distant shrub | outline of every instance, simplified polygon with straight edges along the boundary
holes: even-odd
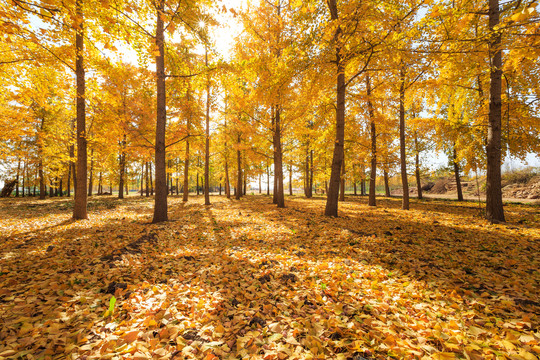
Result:
[[[506,186],[510,184],[527,184],[530,180],[536,176],[540,175],[540,168],[528,167],[523,169],[522,169],[504,173],[502,176],[502,187]]]

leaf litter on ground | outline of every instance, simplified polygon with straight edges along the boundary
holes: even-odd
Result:
[[[0,212],[0,358],[55,359],[370,359],[537,359],[540,354],[539,318],[540,314],[540,236],[538,207],[514,204],[507,206],[508,224],[490,225],[472,204],[443,201],[414,202],[411,211],[401,211],[397,199],[380,200],[378,208],[367,207],[364,199],[352,197],[340,205],[340,218],[322,217],[323,199],[289,198],[286,209],[276,209],[265,196],[249,196],[238,202],[215,197],[212,206],[204,206],[201,198],[192,197],[185,205],[178,197],[170,198],[170,222],[151,225],[152,200],[136,197],[121,201],[104,198],[93,200],[89,221],[70,221],[69,201],[56,198],[42,203],[32,199],[2,201]]]

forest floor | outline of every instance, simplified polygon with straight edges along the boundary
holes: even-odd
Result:
[[[437,200],[412,201],[410,212],[400,210],[400,199],[380,199],[377,208],[368,208],[365,198],[352,197],[340,204],[340,218],[323,217],[324,199],[287,198],[285,209],[277,209],[266,196],[248,196],[239,201],[212,196],[213,206],[204,207],[202,197],[192,197],[186,205],[177,197],[169,198],[169,223],[151,224],[153,200],[132,196],[124,200],[96,196],[89,201],[89,221],[71,221],[72,200],[0,199],[0,359],[238,359],[385,359],[389,358],[478,359],[539,359],[540,350],[540,212],[537,206],[511,203],[505,207],[508,223],[493,225],[484,220],[476,204]]]

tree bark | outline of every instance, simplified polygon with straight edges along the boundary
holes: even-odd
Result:
[[[87,210],[87,145],[86,132],[85,109],[85,80],[84,57],[84,35],[83,12],[83,0],[75,0],[76,15],[79,20],[78,28],[76,32],[76,88],[77,97],[76,102],[77,134],[77,163],[75,195],[73,214],[74,219],[88,219]]]
[[[291,197],[293,195],[292,182],[292,165],[289,165],[289,193]]]
[[[400,78],[399,101],[399,132],[400,154],[400,158],[401,178],[403,191],[402,204],[402,210],[409,210],[409,190],[407,173],[406,160],[405,130],[405,111],[404,107],[405,99],[405,69],[403,64],[400,68]]]
[[[463,196],[461,183],[459,161],[458,163],[456,148],[454,142],[453,151],[453,161],[454,169],[456,184],[458,199],[458,201],[464,201]]]
[[[121,150],[119,158],[119,174],[120,172],[119,179],[119,187],[118,198],[123,200],[124,196],[124,183],[125,163],[125,154],[124,150],[125,144],[125,136],[124,134],[124,138],[121,144]]]
[[[48,190],[45,187],[45,179],[43,175],[43,159],[42,161],[40,156],[39,163],[38,171],[39,175],[39,196],[40,200],[43,200],[47,195],[45,192]]]
[[[338,201],[341,172],[344,152],[345,109],[345,95],[346,89],[344,69],[344,61],[342,58],[341,36],[342,30],[339,24],[334,35],[335,47],[337,83],[336,86],[336,133],[331,170],[330,183],[328,189],[327,201],[325,209],[325,216],[338,217]],[[338,20],[337,0],[328,0],[327,3],[330,10],[332,20]]]
[[[103,191],[102,178],[102,173],[100,170],[99,176],[98,191],[98,195],[103,195]]]
[[[377,144],[376,140],[377,136],[375,120],[374,113],[373,104],[371,100],[371,88],[370,79],[369,74],[366,78],[367,98],[368,113],[370,120],[370,126],[371,148],[371,157],[369,189],[369,193],[368,206],[376,206],[376,179],[377,157]]]
[[[235,196],[236,200],[240,200],[242,193],[242,177],[241,158],[240,143],[241,139],[241,135],[239,134],[238,133],[237,140],[237,183],[235,191]]]
[[[279,208],[284,208],[285,206],[284,198],[283,173],[282,156],[283,158],[281,139],[281,112],[280,105],[275,106],[274,127],[274,135],[273,139],[274,155],[274,172],[276,184],[275,202]]]
[[[226,198],[230,199],[231,194],[230,189],[230,179],[229,175],[228,158],[228,149],[226,141],[225,144],[225,190]]]
[[[189,112],[186,125],[187,133],[185,153],[184,164],[184,169],[183,192],[183,202],[187,202],[189,193],[189,168],[190,140],[189,135],[190,137],[191,119],[191,108]],[[190,89],[188,85],[187,97],[188,103],[190,100]]]
[[[345,156],[343,153],[343,158],[341,171],[340,186],[340,194],[339,199],[340,201],[344,201],[345,199],[345,160],[344,156]]]
[[[15,197],[19,197],[19,185],[20,169],[21,161],[19,158],[18,163],[18,164],[16,176],[15,195]]]
[[[489,0],[489,27],[491,35],[489,46],[489,51],[491,59],[490,82],[490,96],[487,141],[486,151],[487,159],[486,198],[486,218],[493,222],[505,222],[504,212],[502,198],[501,173],[501,129],[502,103],[501,99],[502,83],[502,65],[501,32],[495,28],[499,25],[499,18],[500,14],[499,5],[499,0]]]
[[[144,174],[145,164],[143,161],[141,170],[140,187],[140,196],[143,196],[144,190]],[[101,172],[100,175],[101,177]]]
[[[149,180],[150,180],[149,171],[149,163],[147,160],[146,165],[146,171],[145,178],[146,176],[145,183],[146,197],[149,197],[150,193]]]
[[[267,161],[266,166],[267,182],[267,196],[271,195],[270,194],[270,180],[269,176],[270,176],[268,160]]]
[[[389,177],[388,172],[385,168],[383,174],[384,178],[385,192],[385,196],[387,197],[391,197],[391,195],[389,185]]]
[[[154,196],[154,177],[152,171],[152,163],[151,161],[147,164],[149,164],[150,180],[150,195],[153,196]]]
[[[206,119],[205,150],[205,176],[204,185],[205,201],[205,205],[210,205],[209,188],[209,172],[210,150],[210,138],[209,129],[210,107],[210,82],[209,75],[207,75],[206,98]],[[208,69],[208,54],[207,47],[205,44],[205,64]]]
[[[89,197],[92,196],[93,184],[93,167],[94,163],[93,154],[94,150],[92,148],[90,158],[90,169],[89,173],[88,190],[88,195]]]
[[[423,199],[421,180],[420,168],[419,157],[419,153],[418,140],[417,133],[415,130],[415,135],[414,139],[415,145],[415,173],[416,181],[417,185],[418,199]]]
[[[162,16],[165,16],[164,9],[164,0],[159,0],[156,2],[157,8],[156,42],[159,54],[156,58],[157,111],[156,126],[155,151],[155,189],[156,193],[155,198],[154,213],[152,223],[158,223],[168,220],[167,207],[166,170],[166,166],[165,162],[166,156],[165,140],[166,126],[166,96],[165,73],[164,31],[164,21]]]

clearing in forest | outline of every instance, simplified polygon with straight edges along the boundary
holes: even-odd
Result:
[[[286,209],[276,209],[267,196],[249,196],[239,201],[213,197],[213,206],[204,207],[202,196],[183,204],[180,198],[170,198],[169,222],[151,225],[152,203],[148,198],[130,197],[121,201],[103,197],[92,198],[89,204],[89,221],[70,221],[72,200],[58,199],[44,201],[1,199],[0,206],[0,358],[57,359],[362,359],[411,358],[460,359],[537,359],[540,354],[540,218],[538,206],[511,204],[506,206],[507,225],[491,225],[483,218],[475,204],[433,200],[412,203],[411,211],[401,211],[399,199],[383,199],[378,208],[368,208],[365,198],[349,198],[340,205],[340,218],[323,217],[324,199],[289,198]]]

